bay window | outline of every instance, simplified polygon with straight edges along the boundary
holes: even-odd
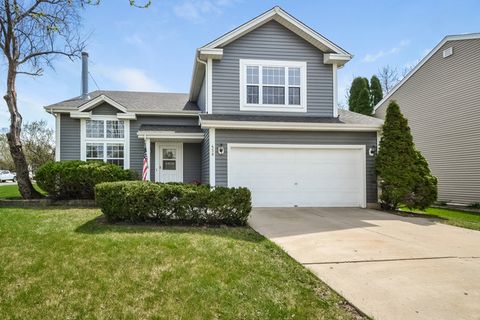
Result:
[[[128,130],[125,129],[128,125],[128,120],[123,120],[113,119],[113,117],[104,117],[100,116],[96,117],[92,116],[92,119],[88,119],[82,120],[82,149],[81,151],[82,159],[88,161],[102,161],[114,164],[124,168],[128,167],[127,155],[126,155],[128,147]]]
[[[280,61],[253,60],[240,59],[240,110],[265,111],[281,111],[306,112],[306,62]]]

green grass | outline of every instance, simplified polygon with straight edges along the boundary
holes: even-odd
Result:
[[[413,210],[413,212],[418,213],[430,215],[441,219],[440,221],[444,223],[452,225],[466,228],[476,230],[480,230],[480,214],[476,213],[444,208],[429,208],[424,211],[418,210]],[[402,208],[403,210],[410,211],[408,208]]]
[[[64,319],[71,318],[148,319],[348,319],[362,317],[338,295],[275,245],[249,228],[216,228],[109,225],[102,222],[98,209],[32,209],[0,208],[0,319]]]
[[[17,185],[4,185],[0,184],[0,199],[21,199],[21,197]],[[46,193],[41,189],[34,183],[34,186],[36,190],[45,195]]]

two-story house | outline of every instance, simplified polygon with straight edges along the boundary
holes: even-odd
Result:
[[[250,188],[254,206],[329,206],[364,207],[377,201],[377,186],[374,168],[374,159],[381,120],[337,108],[337,70],[352,58],[350,54],[278,7],[270,10],[196,50],[190,92],[186,94],[149,92],[97,91],[87,93],[87,55],[83,56],[83,92],[81,96],[45,107],[46,111],[56,116],[57,160],[78,159],[87,160],[102,160],[141,172],[145,156],[150,166],[145,179],[161,182],[179,181],[187,183],[197,181],[214,186],[244,186]]]
[[[426,158],[434,175],[438,178],[438,200],[452,204],[468,205],[480,202],[480,33],[448,35],[410,71],[375,107],[375,116],[384,120],[389,102],[395,100],[408,120],[416,146]]]

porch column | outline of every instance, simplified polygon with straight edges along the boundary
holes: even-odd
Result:
[[[150,181],[151,181],[151,167],[150,169],[151,161],[151,147],[150,149],[151,143],[149,138],[145,138],[145,146],[147,158],[147,176],[146,174],[147,179],[145,180]]]

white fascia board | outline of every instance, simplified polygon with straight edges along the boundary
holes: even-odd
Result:
[[[136,120],[136,114],[132,112],[127,112],[125,113],[117,113],[117,119],[126,120]]]
[[[350,124],[326,123],[313,123],[297,122],[293,123],[289,122],[270,122],[242,121],[230,121],[208,120],[201,120],[201,129],[208,129],[212,128],[223,129],[234,129],[257,130],[277,130],[300,131],[374,131],[380,131],[383,125]]]
[[[173,131],[138,131],[136,135],[140,138],[161,139],[167,139],[190,140],[203,140],[204,138],[204,134],[202,133],[177,133]]]
[[[91,112],[87,112],[72,111],[70,112],[70,116],[71,118],[82,119],[91,118],[92,115]]]
[[[374,108],[374,112],[383,104],[390,99],[391,96],[411,77],[444,45],[447,41],[465,40],[480,39],[480,33],[473,33],[469,34],[457,35],[452,35],[444,37],[441,42],[436,45],[412,70],[410,70],[404,78],[394,86],[390,92],[379,102],[377,104]]]
[[[216,60],[222,59],[223,55],[223,49],[217,48],[204,48],[206,49],[201,48],[199,49],[198,50],[198,57],[203,60],[210,59],[208,58]]]
[[[341,67],[346,63],[351,60],[352,56],[351,55],[339,54],[330,53],[326,53],[325,55],[324,53],[324,64],[335,64],[339,67]]]
[[[280,23],[295,33],[313,44],[318,48],[324,51],[328,49],[338,53],[349,55],[350,54],[327,39],[289,14],[279,7],[277,6],[240,26],[201,48],[202,49],[216,48],[227,44],[246,34],[259,26],[273,19]],[[320,48],[319,44],[324,47]]]

